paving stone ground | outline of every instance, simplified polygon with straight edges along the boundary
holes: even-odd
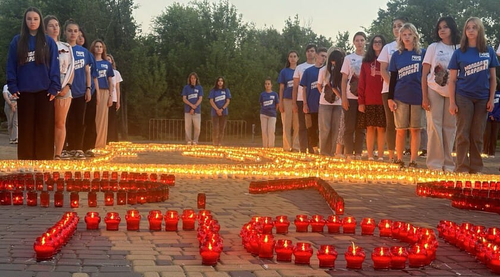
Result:
[[[361,236],[359,225],[355,235],[333,235],[325,233],[296,233],[292,223],[289,235],[279,235],[275,237],[311,242],[316,251],[320,244],[334,244],[339,254],[334,269],[319,269],[316,254],[312,257],[310,266],[305,266],[260,259],[244,251],[239,234],[241,227],[255,215],[268,216],[287,215],[292,218],[299,214],[320,214],[326,216],[332,212],[322,197],[314,190],[291,191],[256,195],[248,194],[249,180],[237,179],[195,179],[184,176],[177,178],[175,187],[170,189],[170,199],[163,203],[132,206],[143,215],[139,232],[127,232],[123,217],[130,206],[119,206],[90,208],[86,206],[86,195],[81,193],[81,208],[73,209],[81,218],[76,234],[52,261],[36,262],[34,258],[33,241],[59,219],[64,212],[69,211],[69,196],[65,195],[66,202],[63,208],[48,208],[17,206],[0,206],[0,277],[18,276],[45,277],[134,277],[138,276],[153,277],[199,276],[208,277],[229,276],[256,277],[288,276],[491,276],[489,270],[469,255],[440,240],[436,261],[430,266],[423,268],[383,271],[374,271],[369,255],[375,246],[405,245],[397,241],[376,236]],[[334,189],[344,197],[346,214],[356,217],[359,221],[364,217],[372,217],[378,220],[386,218],[408,222],[418,226],[434,228],[440,220],[465,221],[489,227],[499,226],[499,214],[460,210],[451,207],[449,200],[416,197],[414,185],[382,184],[333,183]],[[151,209],[165,210],[170,209],[181,211],[187,208],[196,208],[196,197],[199,192],[206,193],[207,207],[220,223],[225,248],[216,267],[202,266],[195,231],[165,232],[150,232],[145,218]],[[106,231],[102,221],[100,230],[87,232],[83,218],[88,211],[97,211],[102,215],[110,211],[118,211],[123,218],[118,232]],[[135,162],[145,162],[187,164],[215,163],[210,159],[199,159],[182,156],[178,153],[159,154],[155,153],[145,153],[139,155]],[[343,254],[352,241],[366,250],[367,257],[362,270],[347,270]],[[498,161],[488,160],[488,171],[498,170]],[[9,145],[0,145],[0,153],[8,153]],[[102,203],[102,194],[98,194],[98,203]]]

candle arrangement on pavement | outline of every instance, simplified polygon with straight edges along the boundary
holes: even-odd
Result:
[[[66,212],[60,220],[39,237],[37,237],[34,243],[34,249],[36,256],[36,261],[50,260],[69,241],[77,229],[77,224],[80,218],[73,212]]]

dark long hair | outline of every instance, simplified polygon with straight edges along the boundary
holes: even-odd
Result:
[[[92,42],[90,51],[96,58],[95,46],[97,43],[101,43],[103,47],[103,52],[101,56],[102,59],[105,60],[106,60],[107,54],[107,48],[103,40],[99,39],[97,39]]]
[[[20,34],[20,38],[18,42],[17,49],[18,64],[23,65],[27,62],[29,49],[29,45],[30,31],[28,26],[26,22],[26,19],[28,12],[33,12],[37,13],[40,18],[40,24],[36,34],[35,51],[35,64],[49,64],[50,56],[50,52],[48,47],[45,33],[45,29],[42,14],[38,9],[34,7],[30,7],[24,13],[22,25]]]
[[[291,50],[290,52],[289,50],[286,61],[285,68],[289,68],[290,66],[289,57],[291,53],[295,53],[297,56],[298,58],[299,56],[299,55],[297,51],[293,50]]]
[[[374,49],[373,50],[374,41],[376,38],[380,38],[382,42],[382,49],[386,42],[386,41],[383,35],[375,35],[370,41],[368,48],[365,55],[363,59],[363,62],[372,62],[377,59],[377,56]]]
[[[85,42],[81,46],[85,48],[86,49],[88,49],[88,44],[86,35],[82,27],[79,26],[79,30],[84,38],[85,40]]]
[[[446,22],[446,25],[450,28],[451,36],[451,43],[454,45],[460,44],[460,32],[458,28],[457,24],[453,18],[449,16],[445,16],[447,17],[443,17],[439,18],[435,27],[434,34],[436,41],[440,41],[442,40],[439,35],[439,26],[442,21]]]
[[[342,50],[338,49],[334,49],[330,54],[328,57],[327,68],[330,74],[329,75],[328,83],[332,85],[332,87],[336,87],[340,88],[340,86],[342,78],[341,70],[343,63],[345,55],[345,54]],[[332,66],[330,62],[335,61],[335,66]]]
[[[219,89],[218,84],[218,80],[221,79],[223,80],[223,85],[221,89],[226,89],[226,82],[224,77],[222,76],[218,76],[216,80],[213,88],[215,90]]]

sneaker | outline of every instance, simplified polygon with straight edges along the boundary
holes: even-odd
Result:
[[[72,157],[75,159],[85,159],[85,153],[81,150],[76,150],[75,155]]]
[[[405,165],[404,161],[400,160],[396,160],[394,163],[400,166],[400,168],[404,168],[405,166]]]
[[[424,158],[427,157],[427,150],[422,150],[420,154],[419,153],[419,157],[420,157]]]
[[[356,155],[355,158],[357,160],[361,160],[362,158],[362,156],[360,155]]]
[[[384,158],[382,157],[380,157],[376,160],[380,161],[384,161]]]
[[[198,143],[193,141],[192,144],[193,145],[198,145]]]
[[[415,161],[411,161],[408,166],[410,168],[417,168],[417,163]]]
[[[9,140],[9,144],[14,144],[14,140]]]
[[[60,156],[61,159],[69,159],[73,158],[73,154],[72,156],[68,151],[64,150],[63,150]]]
[[[54,158],[54,160],[61,160],[61,156],[59,155],[55,155]]]
[[[412,155],[411,154],[411,150],[410,149],[406,149],[405,151],[404,149],[403,155],[408,156]]]
[[[13,142],[14,144],[18,144],[18,139],[14,139]]]
[[[193,142],[189,141],[188,140],[187,145],[192,145],[192,143]]]
[[[374,158],[372,157],[368,157],[368,161],[374,161]]]
[[[92,150],[89,150],[85,151],[85,157],[95,157],[95,155]]]

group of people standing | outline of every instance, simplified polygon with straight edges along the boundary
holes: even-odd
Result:
[[[107,54],[105,43],[99,39],[92,42],[89,52],[86,45],[85,35],[79,25],[72,20],[67,20],[62,29],[66,42],[60,41],[61,26],[57,18],[50,15],[43,18],[41,12],[36,8],[28,8],[24,14],[20,35],[15,36],[10,44],[7,65],[7,84],[9,105],[18,111],[18,136],[15,140],[18,144],[18,159],[33,160],[43,160],[73,158],[81,159],[93,155],[92,149],[105,147],[107,142],[118,140],[116,124],[116,112],[120,106],[120,95],[119,84],[122,80],[112,56]],[[15,124],[9,132],[13,141]],[[16,106],[9,104],[17,102]]]
[[[393,20],[394,41],[388,44],[382,35],[373,35],[365,52],[366,35],[360,31],[353,36],[354,52],[346,56],[342,49],[334,48],[327,49],[310,44],[306,48],[306,62],[298,64],[299,54],[295,51],[289,51],[286,67],[280,72],[278,80],[280,85],[278,106],[282,115],[283,129],[283,150],[341,156],[350,159],[361,159],[365,135],[368,160],[384,160],[384,145],[387,144],[389,160],[405,168],[403,157],[406,144],[406,130],[410,130],[410,161],[407,167],[416,167],[420,143],[421,129],[427,127],[427,168],[438,171],[478,173],[483,169],[481,154],[483,150],[483,140],[488,140],[483,152],[494,155],[498,130],[497,122],[500,116],[499,93],[495,94],[497,86],[495,69],[499,64],[493,48],[486,45],[484,26],[479,18],[472,17],[467,20],[461,35],[455,20],[450,17],[442,17],[437,22],[434,33],[437,40],[426,49],[422,49],[417,29],[405,18],[397,18]],[[378,157],[373,153],[376,140]],[[455,146],[456,160],[451,156]],[[484,132],[488,121],[488,134]]]

